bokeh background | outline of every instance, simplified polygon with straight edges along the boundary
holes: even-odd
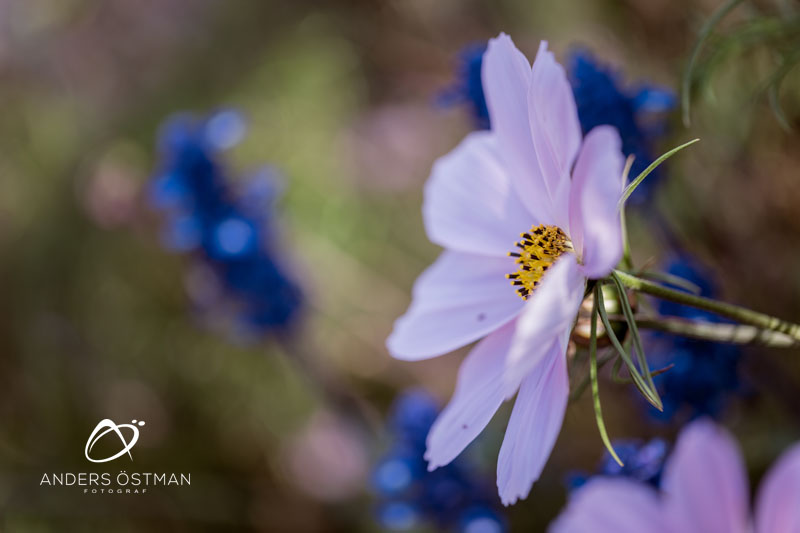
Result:
[[[701,26],[717,5],[717,1],[343,0],[274,1],[4,0],[0,1],[0,528],[4,531],[382,531],[371,481],[373,465],[392,444],[384,420],[398,391],[421,385],[444,402],[450,396],[463,351],[418,364],[393,361],[383,346],[392,324],[409,303],[411,283],[439,252],[426,240],[420,214],[422,187],[432,163],[474,127],[467,109],[440,106],[439,94],[453,84],[461,48],[506,31],[531,58],[544,37],[562,60],[574,45],[585,45],[632,83],[645,81],[679,91],[681,74]],[[779,92],[784,124],[770,107],[766,82],[777,67],[776,53],[798,48],[797,2],[766,0],[741,6],[720,24],[719,32],[733,38],[710,40],[693,90],[691,127],[686,128],[675,109],[658,152],[698,136],[702,141],[669,161],[648,207],[629,214],[636,263],[658,265],[677,247],[709,266],[722,298],[791,320],[800,320],[800,136],[800,69],[788,73]],[[279,172],[284,193],[272,209],[282,261],[305,294],[305,309],[288,334],[238,338],[192,313],[192,259],[165,249],[160,239],[161,216],[147,205],[148,184],[158,165],[156,139],[159,125],[177,110],[205,114],[221,108],[237,108],[247,122],[248,136],[225,156],[233,178],[268,164]],[[754,484],[782,449],[800,438],[800,351],[747,347],[738,365],[741,384],[719,417],[740,438]],[[84,495],[79,488],[38,486],[43,472],[87,471],[82,447],[97,421],[147,420],[130,469],[192,473],[192,487],[165,487],[137,497]],[[503,512],[512,531],[542,531],[564,504],[569,472],[593,470],[603,453],[588,394],[571,404],[552,458],[528,499]],[[603,375],[604,412],[611,437],[673,438],[685,415],[655,421],[630,386],[614,384]],[[491,481],[508,409],[504,407],[470,454]]]

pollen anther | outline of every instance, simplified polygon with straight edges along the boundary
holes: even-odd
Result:
[[[514,244],[520,249],[507,254],[512,257],[516,257],[515,263],[519,264],[517,272],[506,275],[522,298],[526,299],[540,283],[542,277],[548,269],[562,253],[572,250],[572,245],[564,232],[556,226],[548,225],[533,226],[529,232],[519,234],[522,240]]]

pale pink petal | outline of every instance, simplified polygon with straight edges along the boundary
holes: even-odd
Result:
[[[610,126],[598,126],[590,131],[586,137],[575,166],[569,204],[570,234],[575,249],[580,251],[584,274],[591,279],[598,279],[607,276],[621,259],[623,247],[618,203],[623,189],[622,175],[624,160],[621,150],[621,141],[616,129]]]
[[[570,186],[570,173],[581,143],[582,135],[573,93],[562,66],[557,63],[552,53],[547,48],[547,42],[542,40],[533,66],[530,87],[528,94],[528,111],[530,119],[530,132],[546,190],[554,207],[555,224],[566,229],[568,222],[568,201]]]
[[[583,297],[584,281],[578,269],[575,258],[572,254],[565,254],[557,260],[555,264],[543,277],[541,283],[529,298],[517,323],[510,351],[505,364],[504,381],[508,397],[512,396],[519,386],[519,381],[538,365],[553,341],[571,330]]]
[[[452,151],[434,164],[431,176],[426,185],[423,216],[430,241],[452,250],[500,256],[504,256],[513,248],[521,233],[538,223],[522,204],[498,155],[497,143],[493,133],[483,131],[470,134]]]
[[[534,482],[538,479],[559,434],[569,393],[569,387],[566,363],[566,335],[552,343],[546,355],[534,369],[523,379],[508,425],[498,458],[497,481],[500,497],[505,506],[527,497]]]
[[[513,321],[490,334],[477,345],[464,360],[460,369],[456,389],[450,402],[433,425],[427,439],[427,450],[425,456],[429,463],[430,470],[450,463],[486,426],[505,398],[502,381],[503,363],[508,351],[512,334],[515,326]]]
[[[767,474],[758,493],[756,509],[756,533],[800,533],[800,445],[796,445],[789,450],[785,452]]]
[[[522,201],[540,223],[553,224],[553,207],[547,194],[531,136],[528,111],[528,94],[531,78],[531,66],[523,54],[517,49],[509,36],[502,32],[498,37],[490,40],[483,58],[482,81],[490,117],[492,130],[496,135],[509,176]]]
[[[747,531],[749,514],[747,477],[737,445],[727,431],[708,420],[701,420],[692,423],[681,432],[675,450],[666,465],[662,483],[666,511],[674,531],[684,533],[743,533]]]
[[[458,252],[445,251],[416,281],[412,294],[412,302],[407,312],[395,322],[394,330],[387,340],[387,348],[395,358],[407,360],[418,360],[432,357],[446,353],[479,339],[515,317],[521,310],[524,303],[505,277],[506,273],[514,272],[517,266],[510,257],[494,257]]]
[[[623,478],[607,478],[599,477],[591,480],[572,495],[567,507],[550,527],[548,533],[669,533],[664,523],[657,492],[648,485]]]

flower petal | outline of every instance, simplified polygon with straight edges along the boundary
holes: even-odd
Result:
[[[486,426],[505,398],[502,379],[503,363],[508,351],[515,326],[513,320],[492,333],[480,342],[463,361],[459,373],[457,385],[451,401],[434,423],[428,436],[425,458],[429,463],[429,470],[448,464],[463,451]]]
[[[617,206],[623,190],[622,172],[624,165],[624,160],[621,150],[621,141],[616,129],[610,126],[598,126],[590,131],[585,139],[575,166],[569,203],[570,235],[576,250],[580,250],[584,273],[590,279],[602,278],[609,274],[622,257],[623,246],[619,211]]]
[[[493,133],[483,131],[470,134],[455,149],[435,163],[430,178],[426,184],[423,214],[428,235],[433,242],[452,250],[500,256],[505,256],[519,238],[519,233],[538,223],[521,203],[498,153],[497,141]]]
[[[527,497],[534,482],[538,479],[555,443],[563,421],[569,390],[566,362],[566,335],[551,344],[544,359],[523,379],[508,425],[498,458],[497,481],[500,497],[505,506]]]
[[[666,533],[667,529],[662,519],[657,492],[647,485],[624,478],[610,478],[598,477],[591,480],[572,495],[566,508],[549,529],[549,533]]]
[[[540,285],[529,298],[517,322],[510,351],[505,363],[504,381],[508,397],[513,396],[519,386],[520,380],[539,364],[554,340],[569,332],[574,321],[583,297],[584,281],[578,269],[575,257],[571,254],[566,254],[559,258],[543,278]]]
[[[666,465],[662,485],[665,496],[665,508],[674,530],[687,533],[743,533],[747,531],[749,514],[747,478],[737,444],[727,432],[708,420],[701,420],[692,423],[681,432],[672,456]]]
[[[566,229],[568,222],[568,201],[570,186],[570,173],[581,143],[582,135],[575,102],[572,90],[563,67],[556,61],[553,54],[548,50],[546,41],[542,41],[532,68],[531,82],[527,96],[530,127],[530,132],[546,190],[554,208],[555,224]]]
[[[445,251],[416,281],[412,295],[412,302],[407,312],[395,322],[394,330],[387,340],[387,348],[395,358],[409,360],[419,360],[443,354],[470,343],[484,336],[515,317],[521,310],[524,304],[505,278],[505,274],[515,271],[516,266],[511,257],[492,257],[459,252]]]
[[[788,451],[785,452],[767,474],[758,493],[756,509],[756,533],[800,533],[800,445],[796,445]]]
[[[541,224],[554,224],[553,208],[545,191],[545,186],[531,136],[528,111],[528,93],[531,80],[531,66],[523,54],[517,49],[509,36],[502,32],[498,37],[490,40],[483,58],[482,81],[489,111],[492,130],[497,138],[509,176],[522,201]]]

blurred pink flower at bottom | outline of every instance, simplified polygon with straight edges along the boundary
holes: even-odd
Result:
[[[661,495],[648,485],[623,478],[596,478],[575,492],[564,512],[550,528],[551,533],[718,533],[800,533],[800,444],[796,444],[781,457],[764,478],[757,495],[753,520],[749,508],[748,484],[744,464],[736,443],[728,432],[708,420],[699,420],[687,426],[680,435],[675,451],[665,467]]]

